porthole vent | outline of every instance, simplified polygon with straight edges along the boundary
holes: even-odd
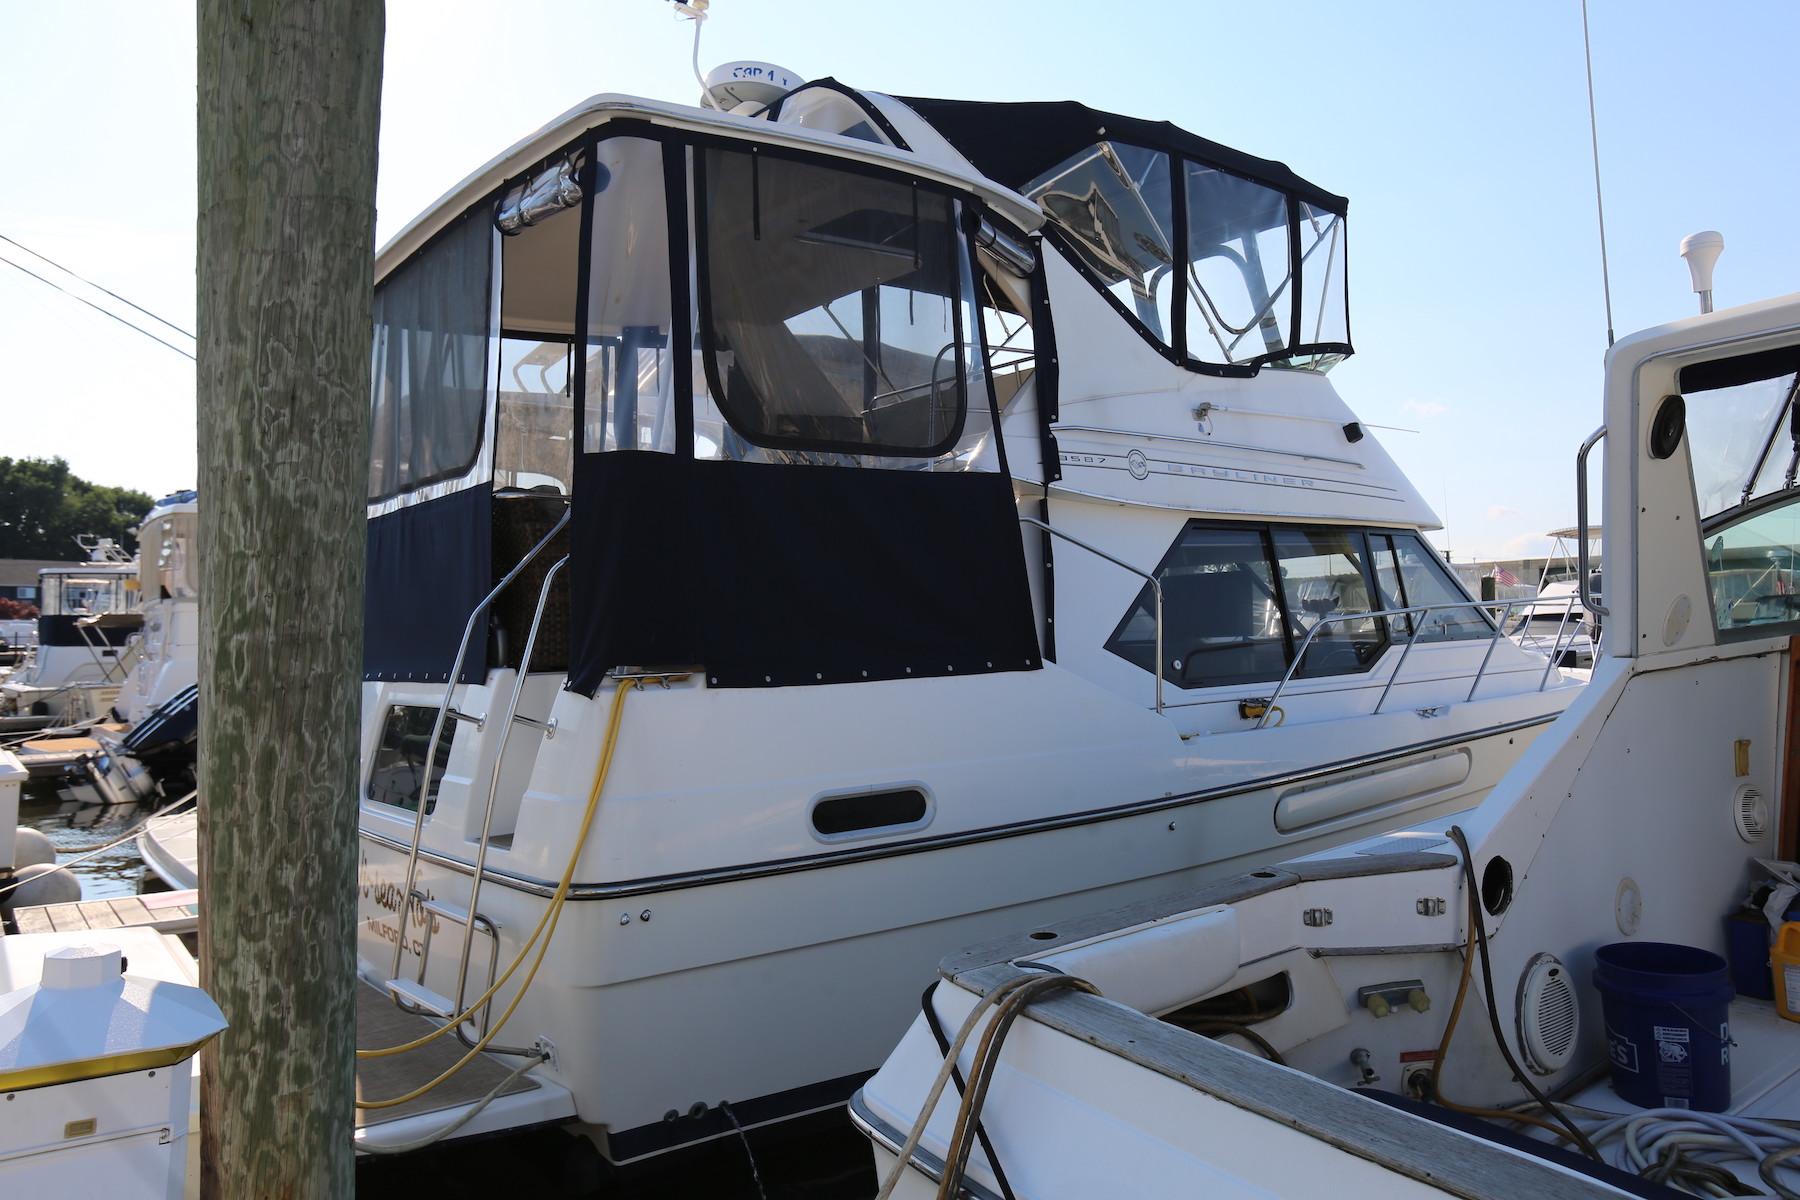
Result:
[[[1737,833],[1744,842],[1753,844],[1763,841],[1769,834],[1770,816],[1768,803],[1762,791],[1754,785],[1744,784],[1737,789],[1733,800],[1734,816]]]
[[[1567,1065],[1575,1049],[1579,1031],[1579,1007],[1577,994],[1565,965],[1553,955],[1541,952],[1529,962],[1521,977],[1518,1006],[1518,1033],[1526,1067],[1537,1075],[1550,1075]]]

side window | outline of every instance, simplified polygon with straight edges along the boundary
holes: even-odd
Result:
[[[1721,631],[1791,623],[1800,618],[1800,506],[1791,501],[1772,508],[1765,508],[1710,534],[1704,543],[1716,627]]]
[[[367,799],[411,811],[417,808],[423,789],[426,813],[433,812],[439,785],[448,762],[457,724],[448,720],[426,779],[425,758],[438,710],[434,707],[415,705],[394,705],[389,708],[375,752],[367,789]]]
[[[1379,607],[1387,610],[1407,607],[1406,594],[1402,584],[1392,537],[1384,534],[1370,533],[1368,537],[1370,552],[1379,591]],[[1407,615],[1387,618],[1390,637],[1402,639],[1411,636],[1412,620]]]
[[[1419,640],[1424,642],[1492,637],[1495,628],[1483,611],[1467,605],[1468,599],[1440,557],[1414,534],[1406,533],[1392,536],[1407,606],[1462,603],[1464,607],[1439,610],[1424,614],[1417,619]]]
[[[1165,677],[1183,687],[1207,687],[1280,678],[1286,667],[1288,646],[1262,531],[1254,529],[1221,529],[1188,524],[1157,571],[1164,593]],[[1105,647],[1148,671],[1154,670],[1155,618],[1152,592],[1147,583]]]
[[[1278,529],[1273,535],[1283,591],[1294,624],[1296,647],[1308,631],[1318,626],[1295,677],[1313,677],[1358,672],[1372,664],[1386,645],[1387,636],[1379,621],[1368,617],[1324,623],[1327,618],[1372,611],[1378,606],[1372,602],[1373,588],[1364,564],[1361,535],[1358,531],[1337,529]]]
[[[467,216],[395,270],[374,289],[369,497],[373,501],[464,474],[473,464],[481,446],[486,388],[484,375],[489,337],[490,279],[494,233],[483,206],[479,215]]]

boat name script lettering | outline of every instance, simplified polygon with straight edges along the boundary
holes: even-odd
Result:
[[[1150,460],[1150,467],[1144,474],[1160,474],[1262,484],[1293,488],[1310,489],[1317,487],[1319,482],[1311,478],[1254,470]],[[1058,454],[1063,465],[1130,470],[1128,466],[1114,461],[1119,456],[1065,451]],[[1137,469],[1131,471],[1134,477],[1142,478]]]

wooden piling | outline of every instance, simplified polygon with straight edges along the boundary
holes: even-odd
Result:
[[[385,13],[380,0],[201,0],[198,11],[198,409],[203,595],[199,746],[202,981],[231,1023],[202,1058],[202,1195],[212,1197],[341,1197],[353,1194],[354,899],[375,167]]]

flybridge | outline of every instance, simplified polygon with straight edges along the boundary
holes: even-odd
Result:
[[[1102,112],[1073,102],[996,103],[906,98],[906,102],[990,178],[1039,202],[1053,235],[1128,320],[1163,353],[1185,366],[1210,373],[1245,374],[1262,365],[1327,369],[1351,353],[1346,293],[1346,199],[1308,182],[1278,162],[1246,154],[1171,125]]]

